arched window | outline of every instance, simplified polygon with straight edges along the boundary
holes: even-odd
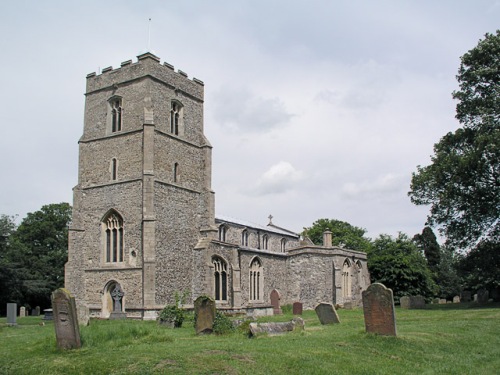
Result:
[[[262,249],[267,250],[268,248],[268,242],[269,238],[267,234],[265,234],[262,238]]]
[[[103,230],[105,239],[105,263],[118,263],[124,261],[124,234],[123,221],[120,215],[113,211],[105,217],[102,223]]]
[[[256,256],[252,261],[250,265],[249,275],[250,279],[249,278],[250,286],[250,295],[249,297],[250,301],[261,301],[263,296],[263,273],[261,261]]]
[[[226,241],[227,227],[225,225],[221,224],[219,227],[218,236],[219,234],[219,241],[225,242]]]
[[[212,262],[214,266],[214,279],[215,301],[227,301],[227,263],[222,259],[218,257],[213,257]]]
[[[344,298],[350,297],[351,295],[351,275],[350,273],[351,265],[348,259],[346,259],[343,264],[342,275],[342,294]]]
[[[179,164],[177,163],[174,164],[173,174],[173,178],[175,183],[179,181],[180,173],[180,171]]]
[[[241,245],[244,246],[248,246],[248,239],[249,235],[247,230],[243,230],[242,233]]]
[[[282,238],[280,242],[280,248],[281,252],[285,252],[286,244],[286,239],[284,238]]]
[[[122,129],[122,125],[123,113],[122,102],[121,98],[115,98],[110,101],[111,113],[111,132],[115,132],[123,130]]]
[[[117,181],[117,173],[118,163],[116,158],[113,158],[111,161],[111,180],[115,181],[116,179]]]
[[[179,135],[181,126],[182,126],[183,114],[183,107],[180,103],[176,101],[172,101],[171,103],[170,120],[170,130],[172,134]]]

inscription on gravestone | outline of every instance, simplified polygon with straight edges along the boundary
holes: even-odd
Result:
[[[196,299],[194,304],[195,314],[196,319],[195,326],[196,334],[205,334],[213,332],[213,326],[215,318],[216,312],[215,300],[205,296],[201,296]]]
[[[383,284],[375,283],[369,286],[366,290],[362,292],[364,316],[365,322],[366,332],[370,333],[374,333],[382,335],[396,336],[396,328],[393,293],[392,290],[387,288]]]
[[[294,302],[293,305],[293,310],[292,310],[294,315],[302,315],[303,311],[303,304],[300,302]]]
[[[76,309],[75,299],[71,295],[66,289],[60,288],[52,293],[52,304],[54,315],[54,324],[56,333],[57,347],[60,349],[72,349],[81,347],[80,335]]]
[[[15,303],[7,303],[7,324],[10,325],[17,325],[16,321],[17,315],[17,304]]]
[[[331,324],[340,323],[340,321],[337,313],[333,305],[329,303],[321,303],[316,306],[315,311],[319,319],[321,324],[325,325],[326,324]]]

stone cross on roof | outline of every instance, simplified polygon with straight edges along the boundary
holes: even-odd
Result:
[[[268,225],[272,225],[273,224],[272,221],[273,217],[270,213],[269,217],[268,215],[269,223]]]

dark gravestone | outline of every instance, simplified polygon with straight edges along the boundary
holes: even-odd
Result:
[[[294,302],[292,312],[293,310],[293,315],[302,315],[303,311],[303,304],[300,302]]]
[[[370,333],[374,333],[382,335],[396,336],[396,328],[393,293],[392,290],[379,283],[373,283],[366,290],[362,292],[364,316],[365,322],[366,332]]]
[[[433,304],[439,304],[440,303],[440,299],[438,298],[434,298],[432,301]]]
[[[52,293],[52,304],[54,315],[54,324],[56,333],[57,347],[60,349],[73,349],[81,347],[80,335],[75,300],[66,289],[60,288]]]
[[[410,309],[410,297],[408,296],[404,296],[400,298],[400,307],[403,309]]]
[[[471,292],[469,291],[462,291],[461,295],[461,299],[460,299],[462,303],[467,303],[471,301],[472,297]]]
[[[287,322],[258,323],[252,322],[249,326],[251,336],[255,336],[266,335],[271,336],[278,335],[297,330],[303,330],[305,324],[303,318],[298,317],[291,320],[293,321]]]
[[[321,324],[331,324],[340,323],[340,321],[337,313],[333,305],[329,303],[321,303],[316,306],[315,311],[319,319]]]
[[[15,303],[7,303],[7,325],[17,325],[16,321],[17,317],[17,304]]]
[[[410,296],[410,309],[424,309],[425,307],[425,299],[423,296],[419,295],[415,296]]]
[[[195,326],[196,334],[205,334],[213,332],[213,326],[215,318],[216,312],[215,300],[205,296],[201,296],[196,299],[194,304],[195,314],[195,320],[196,318]]]
[[[489,298],[489,293],[488,291],[484,289],[481,289],[477,291],[477,302],[481,304],[487,303]]]
[[[113,300],[113,310],[110,314],[109,319],[111,320],[126,319],[126,314],[122,309],[122,301],[125,294],[121,288],[120,284],[116,284],[114,288],[111,292],[111,296]]]
[[[280,298],[279,294],[277,290],[272,290],[270,295],[271,303],[271,304],[273,308],[273,314],[277,315],[282,313],[280,306]]]
[[[44,310],[44,315],[43,320],[53,320],[53,309],[44,309],[43,312]]]

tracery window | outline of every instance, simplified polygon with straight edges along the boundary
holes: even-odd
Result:
[[[115,98],[110,102],[111,110],[111,131],[114,132],[121,131],[122,129],[123,111],[121,98]]]
[[[261,301],[263,294],[263,271],[261,261],[257,257],[252,260],[250,267],[249,274],[250,286],[249,291],[250,289],[250,301]]]
[[[214,279],[215,301],[227,301],[227,263],[222,259],[218,257],[213,257],[212,262],[214,266]]]
[[[123,262],[124,258],[124,235],[123,220],[120,215],[115,212],[112,212],[105,218],[102,224],[103,225],[105,240],[105,259],[106,263],[116,263]]]
[[[182,123],[183,107],[180,103],[176,101],[172,101],[171,103],[170,118],[170,131],[172,134],[179,135]]]
[[[342,294],[344,298],[352,296],[351,295],[351,275],[350,273],[351,265],[348,259],[346,259],[343,264],[342,275]]]

